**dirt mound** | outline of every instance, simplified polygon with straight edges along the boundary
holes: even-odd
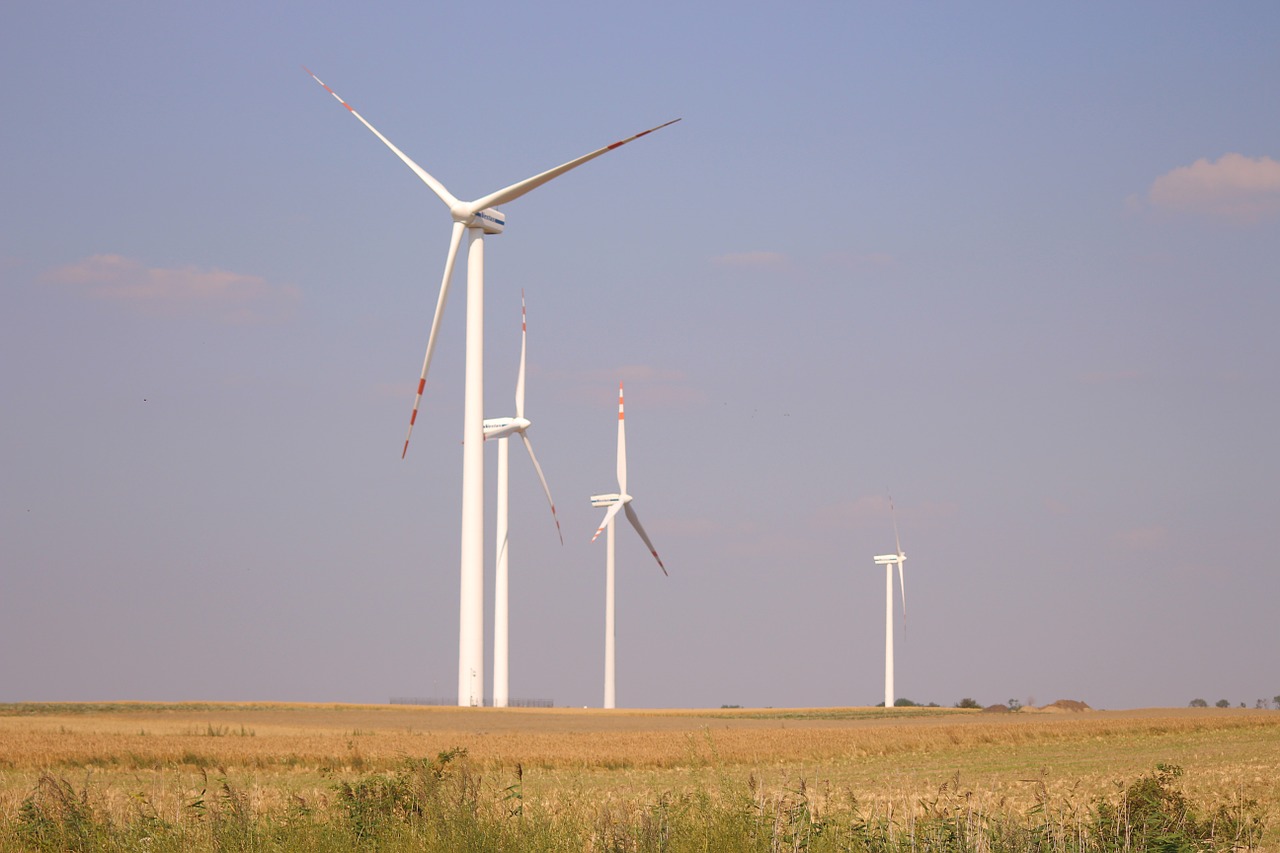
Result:
[[[1081,712],[1094,710],[1089,705],[1081,701],[1065,699],[1061,699],[1043,707],[1042,710],[1052,712]]]
[[[1090,706],[1083,702],[1075,700],[1062,699],[1041,707],[1034,707],[1030,705],[1022,705],[1016,709],[1004,704],[996,704],[985,707],[981,710],[986,713],[1009,713],[1015,710],[1030,713],[1061,713],[1089,711],[1093,710]]]

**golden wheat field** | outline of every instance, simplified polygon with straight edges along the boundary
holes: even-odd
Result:
[[[1186,794],[1201,800],[1257,800],[1267,818],[1269,843],[1280,849],[1280,711],[1181,709],[996,714],[943,708],[665,710],[661,711],[272,704],[118,704],[31,704],[0,706],[0,813],[13,814],[44,772],[92,790],[108,810],[126,811],[134,799],[144,797],[162,813],[176,813],[217,776],[245,792],[257,809],[286,808],[290,802],[327,803],[341,780],[394,767],[409,759],[461,748],[481,782],[499,791],[519,777],[523,799],[553,810],[607,802],[637,802],[672,793],[742,786],[783,791],[802,786],[816,798],[842,796],[889,814],[943,797],[961,797],[985,810],[1031,808],[1039,797],[1081,803],[1112,792],[1160,764],[1181,766]]]

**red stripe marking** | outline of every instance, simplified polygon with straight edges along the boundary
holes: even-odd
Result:
[[[415,424],[418,411],[415,407],[411,415],[411,420],[410,425],[411,427]]]
[[[425,377],[420,379],[417,393],[420,395],[422,394],[425,386]]]

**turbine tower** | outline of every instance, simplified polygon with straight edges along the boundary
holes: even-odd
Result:
[[[503,233],[506,217],[495,207],[514,200],[581,165],[645,135],[680,120],[676,119],[609,145],[469,202],[456,198],[445,186],[401,151],[305,66],[307,72],[414,172],[448,208],[453,224],[442,280],[402,455],[406,454],[412,430],[415,423],[448,294],[452,273],[464,232],[468,235],[462,502],[461,531],[458,706],[483,705],[484,661],[483,613],[483,511],[483,284],[484,236]]]
[[[886,569],[886,644],[885,673],[885,709],[894,708],[894,663],[893,600],[893,566],[897,566],[902,598],[903,615],[905,620],[905,588],[902,565],[906,557],[901,547],[891,495],[889,499],[894,528],[896,552],[892,554],[874,556],[874,562],[878,565],[884,565]]]
[[[602,531],[607,531],[606,544],[606,588],[604,709],[616,708],[615,682],[615,517],[622,510],[657,562],[664,575],[668,574],[631,504],[633,498],[627,491],[627,476],[623,385],[620,381],[618,408],[617,473],[619,492],[610,494],[593,495],[590,499],[593,507],[608,507],[602,523],[590,541],[595,542]]]
[[[516,417],[486,419],[483,424],[485,439],[498,439],[498,461],[496,508],[496,558],[494,608],[494,661],[492,703],[494,707],[506,707],[509,703],[509,634],[508,630],[509,586],[508,508],[509,504],[509,437],[516,433],[522,439],[547,498],[562,546],[563,540],[554,503],[546,479],[534,453],[527,431],[531,423],[524,415],[526,348],[527,324],[523,290],[521,297],[522,311],[521,354],[515,394]]]

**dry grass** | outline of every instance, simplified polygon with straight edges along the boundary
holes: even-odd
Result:
[[[457,747],[466,748],[472,767],[498,790],[511,783],[517,764],[524,769],[523,798],[551,810],[651,801],[666,792],[746,790],[785,792],[803,784],[817,808],[825,798],[842,797],[887,814],[944,797],[961,797],[985,810],[1028,809],[1041,798],[1083,803],[1110,794],[1161,762],[1184,767],[1183,787],[1189,796],[1210,802],[1235,797],[1280,804],[1280,712],[1182,708],[1070,714],[991,714],[950,709],[866,709],[663,711],[601,711],[570,709],[470,709],[397,706],[255,705],[158,705],[125,703],[110,705],[0,705],[0,814],[13,814],[43,772],[91,785],[107,811],[123,815],[142,797],[168,819],[211,785],[224,782],[247,794],[254,808],[286,808],[292,802],[329,803],[336,782]]]

